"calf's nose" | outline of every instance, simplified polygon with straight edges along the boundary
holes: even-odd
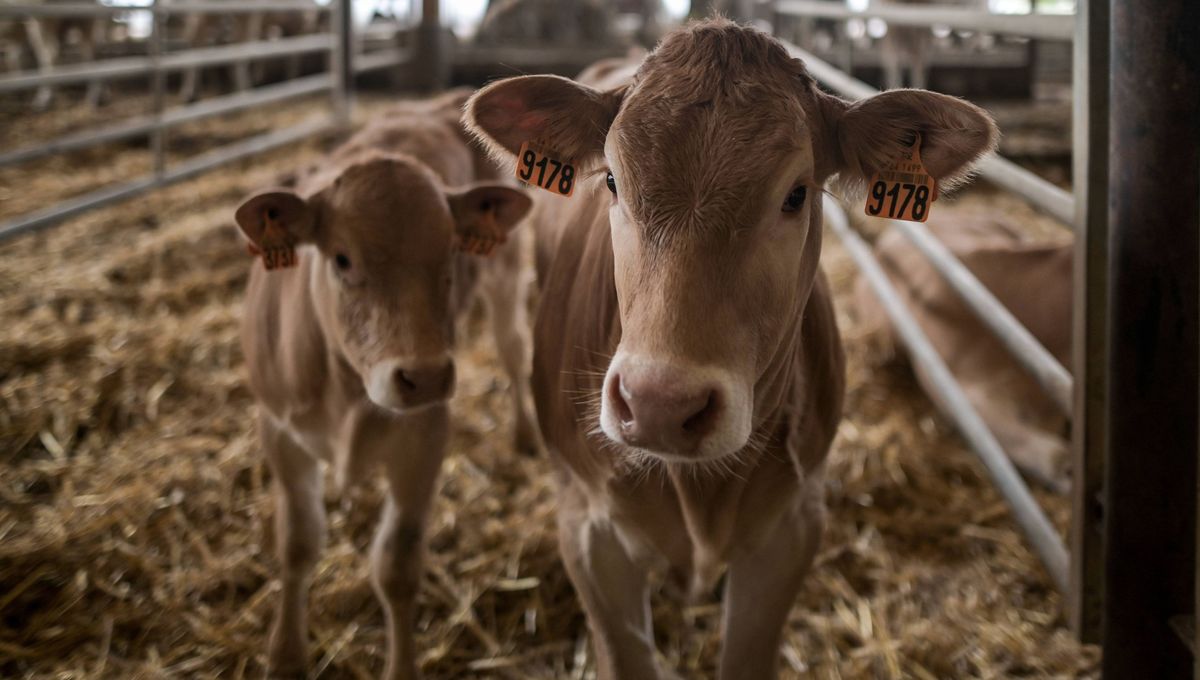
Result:
[[[626,444],[655,451],[680,455],[694,454],[703,439],[713,431],[719,417],[721,402],[718,390],[711,385],[688,380],[684,372],[657,367],[651,370],[629,370],[619,373],[610,381],[608,398],[616,416],[620,433]]]
[[[453,361],[447,360],[442,362],[430,363],[408,363],[396,366],[393,372],[393,383],[401,405],[405,408],[412,408],[448,399],[452,394],[455,381],[455,367]]]

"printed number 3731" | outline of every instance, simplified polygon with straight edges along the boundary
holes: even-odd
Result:
[[[884,216],[890,218],[917,221],[923,221],[927,213],[930,191],[928,186],[905,183],[890,183],[880,179],[873,184],[867,204],[867,212],[873,216]]]
[[[539,187],[564,196],[570,196],[574,189],[575,171],[573,165],[540,154],[533,149],[526,147],[522,151],[517,173],[518,178],[527,183],[535,184]]]

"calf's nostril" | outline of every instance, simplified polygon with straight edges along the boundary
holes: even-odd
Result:
[[[702,436],[708,433],[712,428],[717,419],[720,406],[716,390],[710,390],[701,408],[685,419],[681,427],[687,434]]]
[[[631,397],[627,388],[621,375],[617,375],[610,383],[610,402],[620,423],[627,427],[632,425],[634,420],[634,416],[628,402]]]
[[[398,385],[402,391],[411,392],[415,391],[417,388],[417,383],[409,373],[402,369],[398,369],[395,374],[395,378]]]

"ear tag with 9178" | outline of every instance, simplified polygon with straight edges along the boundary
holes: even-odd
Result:
[[[871,177],[865,209],[867,215],[908,221],[925,222],[928,218],[933,203],[938,197],[936,179],[932,177],[924,167],[920,157],[921,135],[917,134],[911,146],[904,150],[892,165],[877,172]]]
[[[556,154],[545,150],[544,146],[536,142],[525,141],[518,152],[515,174],[519,180],[565,197],[570,197],[573,192],[576,176],[576,169],[572,163],[556,158]]]

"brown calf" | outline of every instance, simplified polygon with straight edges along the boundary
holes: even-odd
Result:
[[[834,174],[854,185],[896,158],[915,133],[921,133],[927,169],[950,184],[995,143],[996,129],[986,114],[966,102],[927,92],[897,90],[852,105],[821,92],[802,64],[764,33],[715,19],[673,32],[646,58],[630,82],[604,90],[558,77],[534,76],[502,80],[478,92],[468,106],[468,124],[507,159],[525,142],[538,140],[564,158],[599,171],[566,199],[539,190],[535,199],[542,298],[535,325],[534,390],[540,424],[551,455],[562,468],[558,519],[563,560],[588,614],[602,679],[659,678],[648,606],[647,570],[657,562],[689,576],[695,590],[706,589],[727,565],[721,677],[760,680],[774,676],[783,625],[824,528],[823,464],[842,412],[843,357],[827,284],[818,266],[822,235],[821,190]]]
[[[339,486],[352,483],[377,462],[385,465],[389,494],[372,552],[373,581],[388,621],[389,649],[386,678],[417,678],[412,630],[426,515],[447,441],[447,401],[454,387],[453,348],[456,320],[467,307],[477,280],[483,279],[497,339],[517,397],[518,436],[529,437],[531,413],[524,408],[526,371],[518,245],[514,239],[489,262],[456,252],[456,243],[476,250],[505,235],[527,212],[531,203],[523,192],[496,182],[477,183],[487,162],[473,151],[458,124],[462,95],[430,103],[404,105],[358,134],[291,190],[281,189],[255,194],[236,211],[237,222],[255,248],[276,259],[288,260],[282,240],[298,245],[296,267],[269,271],[257,264],[251,274],[246,298],[243,344],[252,390],[258,399],[261,442],[276,480],[278,545],[283,588],[269,647],[269,672],[274,676],[303,675],[306,662],[306,606],[308,578],[322,548],[325,526],[320,460],[333,463]]]
[[[1069,486],[1068,454],[1064,437],[1067,421],[1036,383],[904,236],[891,230],[877,240],[874,251],[908,307],[961,384],[968,397],[1011,458],[1026,475],[1061,493]],[[932,217],[928,228],[1064,366],[1070,367],[1072,296],[1072,243],[1038,244],[1023,242],[1018,232],[994,216],[957,210]],[[880,332],[886,344],[894,346],[887,317],[865,280],[858,281],[855,308],[866,330]],[[917,377],[931,397],[927,376],[918,369]]]

